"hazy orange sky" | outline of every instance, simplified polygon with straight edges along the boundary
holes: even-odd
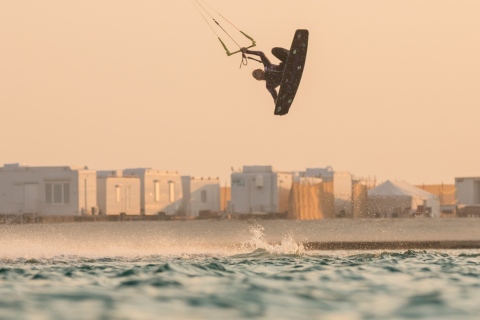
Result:
[[[189,0],[126,1],[122,0],[1,1],[0,6],[0,79],[1,137],[0,164],[20,162],[34,166],[55,165],[86,165],[96,170],[150,167],[166,170],[179,170],[182,175],[220,176],[223,183],[228,181],[231,167],[246,165],[272,165],[281,170],[294,170],[331,165],[335,170],[348,171],[358,176],[376,176],[378,180],[399,179],[412,183],[453,183],[456,176],[480,175],[480,1],[410,0],[387,1],[247,0],[240,1],[208,0],[209,4],[257,41],[257,49],[268,52],[275,46],[289,47],[296,28],[310,29],[310,40],[305,73],[295,101],[288,116],[273,116],[273,101],[263,84],[251,78],[251,71],[261,65],[253,61],[239,70],[240,56],[227,57],[218,41]]]

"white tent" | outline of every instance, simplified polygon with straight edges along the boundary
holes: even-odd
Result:
[[[369,209],[371,215],[377,214],[390,216],[393,214],[403,215],[418,212],[416,211],[422,206],[425,210],[429,210],[432,217],[440,217],[440,203],[438,197],[428,192],[418,188],[403,181],[392,181],[388,180],[382,184],[368,191]]]

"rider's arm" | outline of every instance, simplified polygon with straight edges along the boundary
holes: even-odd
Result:
[[[271,62],[269,60],[262,51],[257,51],[245,50],[244,53],[249,54],[256,55],[260,57],[261,61],[265,67],[267,67],[271,66]]]

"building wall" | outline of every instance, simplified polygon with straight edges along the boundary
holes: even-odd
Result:
[[[182,200],[183,196],[181,176],[176,171],[163,171],[155,169],[145,168],[141,168],[137,169],[125,169],[123,172],[124,176],[129,176],[133,175],[139,177],[141,186],[141,214],[150,215],[155,215],[163,212],[168,215],[178,214],[181,210]]]
[[[459,178],[455,178],[456,197],[456,201],[458,205],[475,205],[480,204],[480,177],[463,177]]]
[[[276,193],[274,188],[274,199],[278,205],[276,209],[272,212],[281,213],[287,213],[289,209],[289,202],[290,192],[292,187],[293,181],[293,175],[289,173],[282,173],[277,173],[277,178],[275,186],[276,190]]]
[[[227,212],[231,199],[231,187],[228,187],[224,186],[226,187],[221,187],[220,192],[220,200],[221,198],[220,205],[220,211],[223,212]]]
[[[437,184],[435,185],[418,185],[414,187],[416,187],[423,190],[435,195],[439,197],[440,205],[445,206],[453,206],[456,204],[455,193],[455,185],[451,184]]]
[[[293,176],[289,173],[275,172],[271,166],[245,166],[243,172],[239,172],[231,174],[231,203],[230,208],[233,213],[283,213],[288,211],[290,188],[291,190]]]
[[[368,190],[367,186],[360,182],[354,184],[353,189],[353,217],[356,218],[367,218],[368,216],[368,195],[367,190]]]
[[[31,213],[41,215],[53,215],[64,216],[71,215],[90,214],[91,210],[85,211],[85,207],[96,210],[96,185],[95,172],[83,169],[67,167],[33,167],[14,165],[7,165],[0,169],[0,214],[14,214]]]
[[[82,214],[87,215],[98,214],[97,200],[96,183],[96,171],[80,171],[77,176],[77,186],[78,194],[75,200],[78,201],[79,210]]]
[[[324,168],[307,168],[305,172],[305,177],[315,177],[322,178],[324,182],[333,182],[333,190],[335,210],[335,214],[338,216],[353,217],[353,200],[352,187],[353,179],[352,175],[348,172],[344,172],[334,171],[331,166]]]
[[[333,167],[329,166],[325,168],[307,168],[305,172],[305,176],[308,177],[314,177],[321,178],[325,181],[328,181],[332,179],[334,172]]]
[[[295,177],[290,191],[288,216],[290,219],[303,220],[316,220],[325,218],[328,216],[327,207],[328,203],[325,192],[324,183],[321,178],[305,177]],[[331,202],[333,205],[333,193],[331,196]]]
[[[133,215],[140,215],[140,179],[137,177],[101,177],[97,179],[97,197],[99,212],[104,215],[118,215],[122,214]]]
[[[105,177],[98,178],[97,176],[97,205],[99,210],[99,214],[102,215],[106,215],[108,214],[107,201],[107,192],[108,194],[107,187],[107,178]]]
[[[218,178],[199,178],[187,176],[182,177],[182,183],[184,194],[183,208],[186,215],[192,217],[198,217],[200,212],[200,211],[220,212],[220,182]]]
[[[273,212],[277,206],[275,202],[274,187],[276,180],[276,174],[272,173],[234,173],[232,176],[232,198],[231,202],[233,213]]]
[[[427,208],[430,208],[431,211],[429,216],[437,218],[441,216],[441,207],[440,202],[438,196],[434,196],[436,197],[431,197],[426,199],[424,203]]]
[[[181,211],[180,214],[186,216],[190,216],[191,214],[191,208],[190,204],[191,198],[191,193],[190,189],[191,177],[189,176],[181,176],[183,196],[182,199]]]
[[[353,203],[352,186],[352,175],[347,172],[334,172],[333,177],[334,190],[335,206],[335,211],[338,216],[343,214],[348,217],[353,217],[353,208],[352,201]]]

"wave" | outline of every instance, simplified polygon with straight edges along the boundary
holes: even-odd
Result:
[[[264,228],[260,225],[255,225],[250,227],[251,238],[242,245],[245,250],[254,250],[249,254],[254,255],[263,254],[286,255],[302,255],[305,253],[305,249],[302,243],[299,243],[294,240],[291,234],[288,234],[284,236],[280,243],[269,243],[266,239]]]

